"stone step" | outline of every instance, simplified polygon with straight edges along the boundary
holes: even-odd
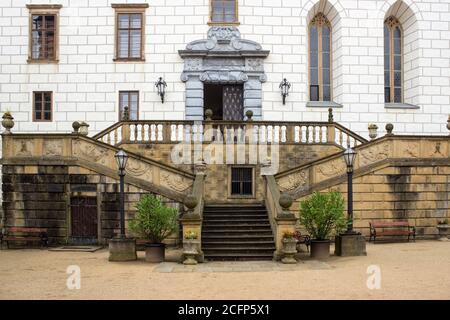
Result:
[[[203,235],[202,233],[202,242],[207,241],[216,241],[214,240],[222,241],[220,240],[229,241],[252,241],[258,240],[263,241],[263,239],[269,241],[273,241],[273,236],[272,234],[268,235],[262,235],[258,234],[250,235],[239,235],[241,234],[224,236],[219,234],[220,235]]]
[[[268,215],[266,214],[212,214],[208,215],[203,215],[204,220],[222,220],[220,219],[227,220],[236,220],[249,219],[253,220],[260,219],[264,219],[268,220]]]
[[[231,230],[218,230],[215,229],[211,230],[203,230],[202,235],[202,239],[204,234],[205,235],[209,235],[213,234],[225,236],[230,235],[272,235],[272,231],[268,229],[263,230],[253,229],[243,229],[235,230],[237,229]]]
[[[224,225],[228,225],[247,224],[247,225],[256,224],[260,225],[262,224],[271,226],[270,225],[270,223],[268,219],[248,219],[234,220],[226,219],[228,220],[221,219],[215,220],[211,220],[207,219],[209,220],[203,220],[204,224],[202,225],[209,225],[213,226]]]
[[[206,260],[215,261],[247,261],[251,260],[254,261],[263,261],[272,260],[273,258],[273,254],[252,254],[238,253],[240,254],[234,253],[216,253],[212,254],[205,254],[205,258]]]
[[[218,247],[230,247],[238,245],[241,246],[271,246],[275,245],[273,240],[261,241],[244,240],[234,241],[228,241],[228,239],[220,239],[216,241],[206,240],[203,241],[202,244],[205,248]]]
[[[217,229],[225,229],[234,228],[238,229],[243,228],[252,228],[250,229],[256,228],[260,229],[262,228],[266,228],[270,229],[270,223],[265,222],[257,223],[241,223],[231,222],[227,224],[217,223],[211,223],[209,220],[207,223],[203,223],[203,230],[207,229],[208,230],[212,228]]]
[[[209,252],[207,253],[214,252],[244,252],[248,253],[253,252],[268,251],[266,252],[272,253],[276,249],[274,245],[270,246],[265,245],[267,246],[238,246],[230,247],[232,246],[221,247],[217,246],[215,247],[205,246],[203,249],[204,252]]]
[[[239,213],[237,212],[245,213],[265,213],[267,212],[266,208],[262,207],[254,208],[244,208],[240,207],[228,208],[215,208],[205,207],[203,211],[205,215],[205,213]]]

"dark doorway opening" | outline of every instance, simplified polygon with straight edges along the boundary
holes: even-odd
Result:
[[[204,89],[204,109],[211,109],[213,112],[212,120],[241,121],[242,121],[244,117],[243,110],[244,112],[243,99],[243,85],[237,85],[205,84]]]
[[[98,234],[97,200],[97,197],[84,197],[71,197],[71,239],[73,243],[80,244],[92,244],[97,242]]]

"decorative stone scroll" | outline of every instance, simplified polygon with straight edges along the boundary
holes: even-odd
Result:
[[[184,192],[192,186],[192,182],[191,182],[179,175],[176,175],[169,172],[161,172],[161,183],[162,185],[178,192]]]
[[[303,171],[296,172],[283,177],[278,180],[277,183],[279,187],[281,192],[284,192],[301,191],[307,188],[309,183],[309,172],[306,170],[301,170]]]
[[[360,166],[364,166],[372,164],[385,159],[389,157],[390,155],[390,144],[388,143],[381,143],[383,144],[374,145],[376,146],[361,151],[360,156]]]

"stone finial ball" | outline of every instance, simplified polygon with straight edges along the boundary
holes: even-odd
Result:
[[[212,109],[206,109],[205,111],[205,115],[207,118],[211,118],[213,116],[213,112]]]
[[[394,128],[394,125],[391,123],[387,123],[389,124],[386,124],[385,128],[388,134],[391,134]]]
[[[293,200],[291,196],[288,194],[284,193],[280,195],[279,202],[279,203],[282,208],[286,210],[289,209],[293,202]]]
[[[247,110],[245,114],[246,116],[249,120],[252,119],[253,115],[253,111],[251,110]]]
[[[195,208],[197,206],[198,202],[197,198],[193,195],[189,195],[184,199],[184,203],[187,208],[191,210]]]
[[[81,125],[78,121],[76,121],[72,123],[72,128],[75,130],[73,131],[78,131]]]

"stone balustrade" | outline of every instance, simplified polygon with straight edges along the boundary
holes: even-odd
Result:
[[[219,141],[240,143],[271,144],[335,144],[344,148],[348,146],[354,147],[366,142],[365,139],[336,123],[331,122],[297,122],[233,121],[124,121],[117,123],[96,135],[94,139],[113,145],[118,145],[126,143],[157,143],[170,144],[183,142],[200,143]]]

